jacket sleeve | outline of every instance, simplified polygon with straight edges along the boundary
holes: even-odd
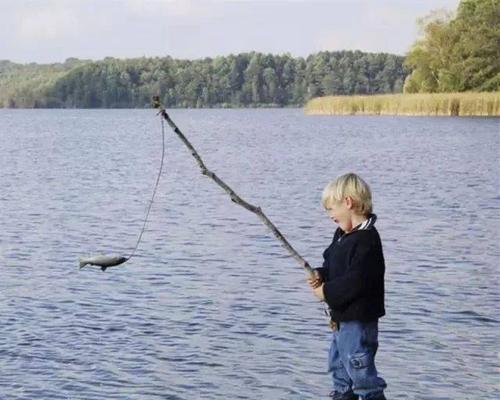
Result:
[[[323,282],[326,282],[328,279],[328,272],[327,268],[323,266],[324,267],[320,267],[313,270],[317,272],[318,272]]]
[[[352,258],[345,274],[335,278],[325,284],[323,290],[326,302],[333,309],[340,309],[346,306],[351,302],[362,294],[370,285],[371,273],[370,275],[371,264],[374,258],[375,249],[370,240],[366,241],[360,241],[353,249]]]
[[[315,269],[319,274],[323,282],[327,282],[328,280],[328,274],[329,268],[327,264],[328,252],[330,248],[333,245],[331,245],[327,248],[323,254],[323,259],[324,259],[322,267],[321,267]],[[340,236],[342,232],[338,227],[335,232],[333,237],[332,244],[333,244],[337,241]]]

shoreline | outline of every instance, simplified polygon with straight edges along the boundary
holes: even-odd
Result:
[[[308,115],[366,115],[435,116],[456,116],[500,117],[500,92],[465,92],[463,93],[429,93],[407,94],[364,95],[346,96],[329,96],[314,98],[304,105],[304,112]]]

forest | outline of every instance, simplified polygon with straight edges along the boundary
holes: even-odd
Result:
[[[19,108],[138,108],[149,107],[151,96],[158,95],[167,107],[285,107],[301,106],[311,98],[328,95],[376,94],[401,92],[405,78],[409,72],[404,66],[404,57],[383,53],[366,53],[359,51],[339,51],[335,52],[321,52],[304,57],[293,57],[289,54],[275,55],[254,52],[194,60],[182,60],[165,57],[125,59],[107,58],[99,61],[68,59],[63,63],[49,64],[18,64],[7,61],[0,61],[0,107]]]
[[[382,53],[367,53],[359,51],[324,51],[304,57],[294,57],[289,54],[276,55],[253,52],[193,60],[185,60],[166,57],[119,59],[110,57],[97,61],[69,58],[64,63],[46,64],[18,64],[5,60],[0,62],[0,107],[21,108],[148,108],[152,95],[159,95],[166,107],[299,107],[316,97],[402,93],[491,92],[500,91],[500,0],[462,0],[455,12],[435,11],[419,20],[421,34],[405,56]]]
[[[438,92],[493,91],[500,91],[500,0],[462,0],[455,12],[436,11],[418,21],[422,35],[413,45],[407,54],[405,64],[413,72],[407,77],[404,87],[405,93],[434,93]]]

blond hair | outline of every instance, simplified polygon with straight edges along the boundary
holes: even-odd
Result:
[[[351,197],[354,209],[358,214],[367,215],[372,213],[372,198],[370,188],[364,180],[354,173],[347,173],[347,174],[340,176],[326,186],[323,191],[321,200],[324,207],[327,208],[333,203],[338,203],[347,197]]]

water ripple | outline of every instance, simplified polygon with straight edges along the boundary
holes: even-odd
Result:
[[[1,153],[0,234],[0,399],[257,399],[312,399],[324,397],[331,388],[325,367],[330,335],[320,307],[305,285],[303,272],[254,215],[229,201],[227,195],[201,174],[191,156],[173,134],[167,134],[166,166],[143,240],[134,260],[103,273],[97,268],[76,269],[79,255],[97,252],[129,253],[137,238],[158,167],[161,140],[158,122],[148,110],[0,110]],[[314,265],[320,265],[322,252],[332,237],[333,227],[320,206],[321,191],[328,180],[347,170],[357,171],[370,182],[386,257],[387,316],[381,321],[378,367],[388,384],[387,398],[422,399],[498,399],[498,246],[499,206],[497,153],[499,144],[498,119],[369,117],[307,117],[297,110],[174,110],[172,116],[198,149],[208,166],[251,203],[259,205],[301,253]]]

